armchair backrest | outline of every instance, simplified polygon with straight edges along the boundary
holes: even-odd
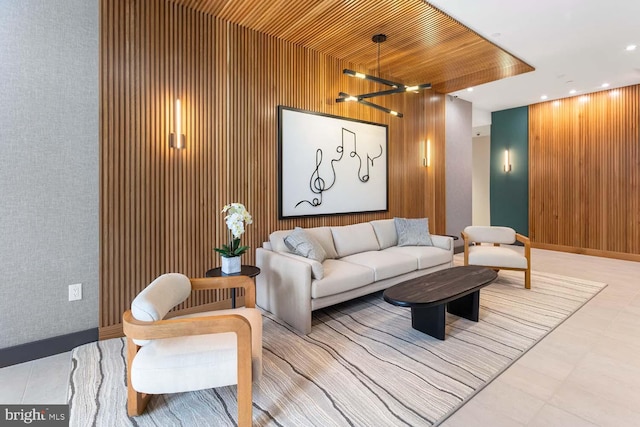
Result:
[[[168,273],[160,276],[139,293],[132,302],[131,307],[131,311],[134,318],[141,321],[155,321],[162,320],[173,307],[181,303],[187,299],[191,292],[191,284],[190,280],[187,276],[177,273]],[[148,343],[148,340],[134,340],[136,344],[142,346]]]
[[[481,243],[489,243],[512,244],[516,241],[516,235],[515,230],[509,227],[495,226],[469,226],[464,229],[464,233],[467,234],[469,241]]]

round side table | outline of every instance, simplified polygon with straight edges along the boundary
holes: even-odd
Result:
[[[252,278],[260,274],[260,268],[252,265],[241,265],[241,271],[238,273],[229,274],[223,273],[221,267],[217,267],[209,270],[205,272],[205,277],[213,277],[234,276],[238,276],[242,275],[247,276]],[[236,308],[236,291],[234,287],[231,294],[232,298],[232,308]]]

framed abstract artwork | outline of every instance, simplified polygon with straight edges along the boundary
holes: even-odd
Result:
[[[388,211],[388,126],[379,124],[278,106],[279,195],[279,219],[296,217]]]

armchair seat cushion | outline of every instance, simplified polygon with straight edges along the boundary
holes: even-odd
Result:
[[[473,246],[469,247],[468,262],[471,265],[475,265],[510,268],[521,269],[527,269],[527,258],[512,249],[504,247],[488,246],[482,245],[480,246]]]
[[[237,384],[237,356],[236,333],[228,333],[198,335],[152,340],[146,345],[140,348],[133,361],[131,369],[131,380],[134,389],[140,393],[159,394],[191,391]],[[196,313],[175,318],[187,318],[233,314],[240,314],[250,322],[252,333],[252,372],[254,380],[261,376],[262,362],[262,315],[259,310],[252,308],[237,308],[233,309]]]

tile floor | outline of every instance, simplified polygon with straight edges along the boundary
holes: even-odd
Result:
[[[640,426],[640,263],[533,249],[532,254],[532,269],[608,283],[608,287],[540,342],[501,375],[443,423],[444,427],[499,426],[560,426],[564,427],[583,426]],[[70,359],[70,352],[0,369],[0,403],[65,403]]]

